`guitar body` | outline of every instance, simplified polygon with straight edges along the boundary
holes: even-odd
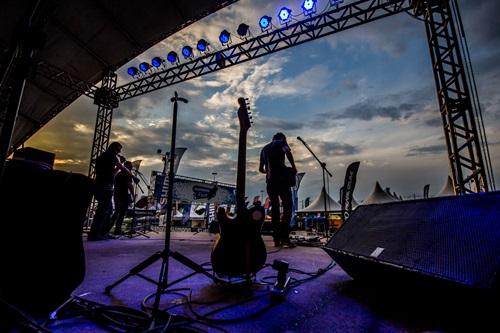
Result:
[[[217,215],[220,231],[219,237],[216,242],[212,251],[211,258],[212,266],[215,273],[220,276],[234,277],[237,276],[248,276],[256,273],[264,267],[267,257],[266,247],[261,236],[260,230],[265,216],[265,212],[263,206],[255,206],[240,212],[235,218],[228,217],[223,207],[219,208]]]
[[[238,153],[238,161],[236,191],[236,202],[237,216],[233,218],[227,216],[224,208],[220,207],[217,212],[217,217],[220,231],[219,236],[214,245],[211,256],[213,270],[217,275],[230,277],[241,276],[247,277],[258,272],[265,264],[267,256],[266,248],[261,236],[261,229],[265,216],[264,208],[260,205],[247,208],[245,201],[246,152],[246,134],[251,125],[247,104],[245,98],[239,98],[238,118],[240,123],[240,127]]]

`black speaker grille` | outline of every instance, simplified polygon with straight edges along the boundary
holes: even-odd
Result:
[[[424,273],[480,288],[490,288],[494,282],[500,265],[500,192],[492,192],[456,197],[449,197],[397,202],[378,205],[359,206],[327,245],[325,249],[339,250],[379,261],[397,265]]]

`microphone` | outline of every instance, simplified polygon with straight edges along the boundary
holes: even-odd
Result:
[[[297,136],[297,140],[302,141],[300,142],[304,143],[304,140],[299,136]]]

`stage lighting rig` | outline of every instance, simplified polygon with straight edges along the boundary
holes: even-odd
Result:
[[[265,15],[261,17],[259,21],[259,25],[261,29],[263,32],[268,30],[271,28],[272,24],[271,25],[272,18],[266,15]]]
[[[162,66],[164,62],[165,61],[161,58],[159,57],[154,57],[151,62],[152,66],[156,68],[158,68]]]
[[[216,64],[221,68],[223,68],[225,67],[226,59],[224,53],[220,52],[217,52],[215,55]]]
[[[291,9],[286,7],[282,7],[279,11],[278,16],[279,19],[281,24],[286,24],[290,21],[292,16],[291,15],[292,10]]]
[[[174,51],[170,51],[172,52],[169,52],[167,56],[167,60],[171,63],[174,64],[178,62],[178,56],[176,52]]]
[[[143,62],[139,64],[139,69],[144,73],[148,71],[151,67],[151,65],[150,64],[146,62]]]
[[[200,39],[197,43],[197,50],[201,52],[202,53],[206,52],[208,49],[208,47],[209,43],[204,39]]]
[[[306,15],[306,16],[314,14],[316,11],[316,6],[317,0],[304,0],[301,6],[301,7],[303,10],[304,15]]]
[[[231,40],[231,36],[229,32],[227,30],[223,30],[220,34],[219,36],[219,40],[223,46],[227,45],[230,41]]]
[[[139,71],[137,67],[132,66],[127,69],[127,72],[130,76],[135,77],[138,73]]]
[[[247,24],[243,23],[241,23],[238,27],[237,32],[240,37],[245,37],[249,32],[249,26]]]
[[[182,53],[184,57],[185,58],[187,59],[192,57],[193,55],[193,51],[191,47],[189,46],[184,46],[182,49]]]

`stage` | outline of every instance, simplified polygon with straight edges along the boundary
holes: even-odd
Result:
[[[482,298],[466,297],[459,293],[445,294],[413,290],[404,286],[382,287],[364,284],[353,280],[339,267],[321,247],[274,248],[271,236],[263,236],[268,250],[267,264],[272,264],[275,259],[287,261],[289,265],[290,286],[281,299],[270,291],[276,279],[277,271],[269,266],[258,272],[256,282],[249,288],[237,284],[226,286],[218,284],[203,274],[196,274],[170,287],[171,293],[161,296],[161,307],[171,307],[168,313],[191,318],[197,321],[179,326],[192,330],[178,330],[184,332],[322,332],[444,332],[466,331],[470,332],[497,331],[500,327],[494,314],[496,310]],[[156,291],[156,287],[145,279],[135,275],[126,279],[111,290],[110,295],[104,293],[105,288],[127,274],[129,270],[156,252],[162,250],[164,244],[163,233],[148,233],[149,239],[142,237],[90,242],[85,241],[86,271],[84,282],[72,293],[97,304],[122,306],[140,310],[143,300]],[[171,249],[210,270],[210,255],[215,235],[204,232],[171,232]],[[52,332],[109,332],[108,328],[99,325],[94,319],[82,316],[53,321],[48,327]],[[169,283],[192,273],[191,269],[170,257],[168,279]],[[160,259],[142,272],[145,276],[157,281],[161,263]],[[154,301],[150,298],[145,304],[152,306]],[[172,320],[171,325],[177,325],[178,320]]]

